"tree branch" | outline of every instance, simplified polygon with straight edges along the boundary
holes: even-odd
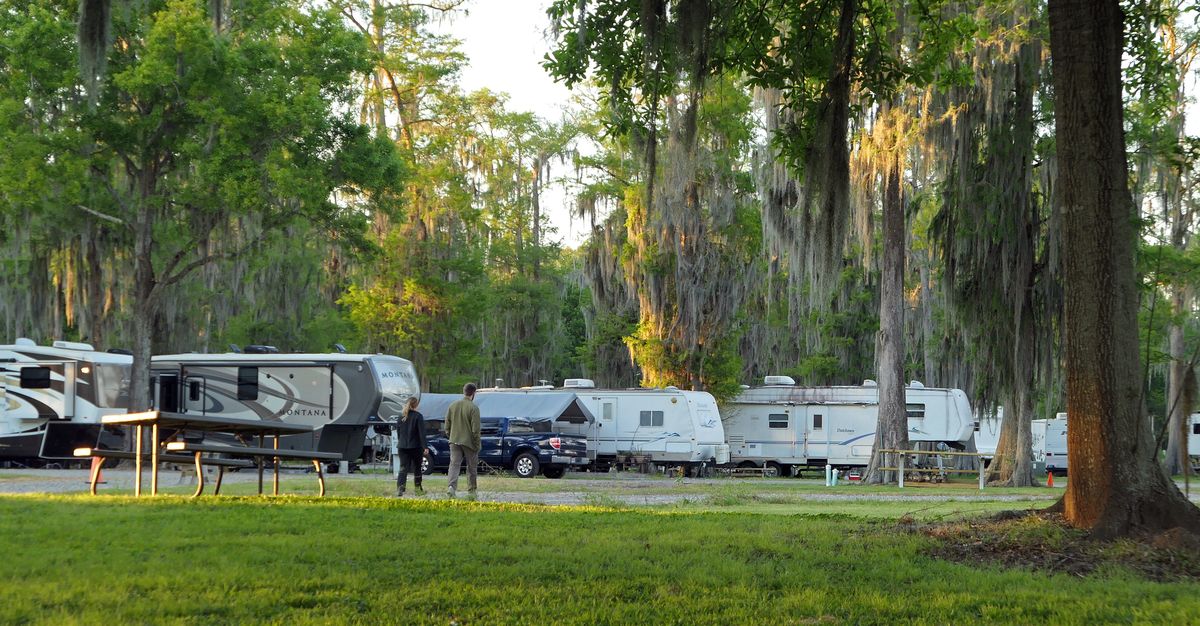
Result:
[[[97,217],[111,222],[127,228],[131,228],[128,223],[121,219],[95,210],[82,205],[76,205],[77,208],[85,212]]]

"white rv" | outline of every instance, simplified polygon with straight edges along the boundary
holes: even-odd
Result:
[[[1069,473],[1068,460],[1067,431],[1067,413],[1059,412],[1054,419],[1033,421],[1035,428],[1040,426],[1044,428],[1044,435],[1042,449],[1042,453],[1044,457],[1046,470],[1060,474]],[[1038,448],[1035,443],[1035,455]]]
[[[789,475],[792,469],[804,466],[864,466],[869,463],[878,417],[878,388],[872,381],[860,386],[820,387],[796,387],[793,379],[785,376],[767,376],[763,387],[745,389],[724,411],[725,427],[732,462],[743,467],[763,467],[769,475]],[[959,448],[972,437],[974,422],[968,400],[962,390],[927,388],[915,381],[905,389],[910,438],[911,442],[940,442]]]
[[[646,460],[655,465],[685,465],[691,472],[727,463],[729,459],[721,419],[715,399],[707,392],[681,390],[673,388],[597,389],[593,381],[586,379],[566,379],[562,390],[575,392],[580,402],[595,418],[592,423],[559,424],[561,432],[587,435],[589,456],[594,455],[596,468],[602,471],[611,464]],[[519,391],[538,393],[535,388]]]
[[[999,441],[1000,433],[1003,422],[1003,407],[998,407],[995,413],[981,416],[976,421],[974,434],[977,452],[981,454],[985,462],[990,461],[994,454]],[[1044,462],[1046,425],[1047,420],[1042,420],[1031,420],[1031,438],[1032,460],[1037,463]]]
[[[57,341],[50,346],[40,346],[28,339],[20,338],[10,345],[0,345],[0,459],[74,458],[72,452],[75,447],[95,447],[101,435],[100,420],[102,416],[127,412],[130,372],[133,358],[127,354],[95,351],[91,344]]]
[[[156,408],[166,411],[279,421],[315,426],[314,433],[281,438],[281,447],[285,449],[308,449],[342,453],[345,460],[353,460],[360,456],[369,422],[389,421],[401,412],[404,402],[411,396],[420,394],[419,380],[411,362],[396,356],[336,353],[282,354],[254,346],[255,353],[185,354],[154,356],[151,363]]]

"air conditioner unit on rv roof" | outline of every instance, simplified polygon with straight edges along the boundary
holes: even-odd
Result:
[[[595,384],[593,380],[589,379],[575,378],[570,379],[565,379],[563,385],[564,388],[594,388]]]
[[[89,344],[80,342],[58,341],[54,341],[52,345],[55,348],[79,351],[93,351],[94,347]]]
[[[793,378],[789,376],[776,375],[764,376],[764,385],[779,385],[794,386],[795,382]]]

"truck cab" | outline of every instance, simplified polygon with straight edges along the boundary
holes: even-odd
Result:
[[[588,462],[586,436],[554,432],[551,421],[509,417],[494,418],[481,418],[481,446],[479,462],[481,468],[501,468],[511,470],[519,477],[530,478],[540,474],[550,478],[561,478],[568,468],[585,466]],[[422,467],[424,473],[447,470],[450,462],[450,448],[442,419],[425,419],[427,448]]]

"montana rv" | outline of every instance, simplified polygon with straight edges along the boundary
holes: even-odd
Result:
[[[732,462],[741,466],[763,467],[770,475],[788,475],[794,467],[831,465],[840,467],[867,465],[870,459],[878,417],[878,387],[872,383],[854,387],[797,387],[789,376],[768,376],[763,387],[745,389],[725,409],[725,427]],[[958,448],[971,438],[974,422],[969,404],[962,390],[927,388],[915,381],[905,390],[910,442],[942,442]]]
[[[31,340],[21,338],[11,345],[0,345],[0,459],[73,458],[74,447],[96,447],[101,434],[100,418],[105,415],[127,413],[131,357],[127,355],[95,351],[90,344],[56,341],[50,346],[39,346]],[[107,443],[120,445],[118,438]]]
[[[156,408],[165,411],[280,421],[315,426],[314,433],[281,438],[280,448],[339,452],[349,462],[361,454],[369,420],[391,420],[400,413],[407,398],[420,393],[419,379],[410,361],[394,356],[337,353],[321,354],[227,353],[223,354],[182,354],[154,356],[151,363]]]

